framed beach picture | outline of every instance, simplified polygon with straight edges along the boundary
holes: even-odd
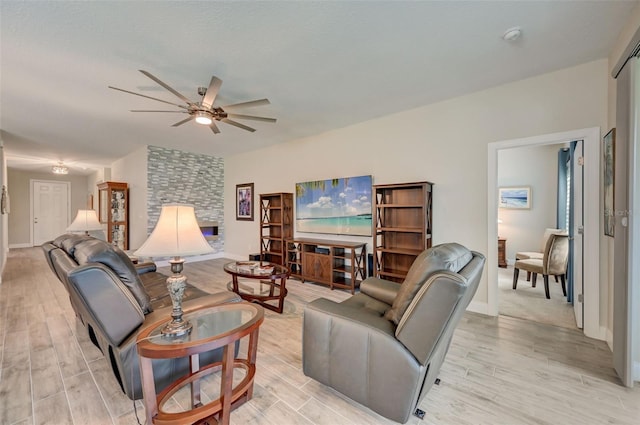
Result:
[[[297,232],[365,236],[372,236],[372,179],[370,175],[303,182],[296,184],[296,201],[295,216]]]
[[[605,135],[603,140],[604,170],[604,234],[608,236],[614,237],[615,218],[614,209],[614,192],[615,160],[615,127]]]
[[[253,199],[254,183],[236,184],[236,219],[241,220],[254,221],[253,210]]]
[[[498,189],[499,208],[518,209],[531,209],[531,188],[527,186],[522,187],[502,187]]]

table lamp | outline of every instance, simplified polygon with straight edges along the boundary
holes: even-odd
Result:
[[[171,315],[172,319],[161,331],[163,335],[174,336],[183,335],[191,331],[192,326],[190,322],[183,320],[182,302],[187,278],[182,273],[184,261],[183,256],[189,256],[210,253],[214,252],[204,237],[197,222],[193,206],[182,204],[166,204],[162,206],[159,219],[150,236],[134,254],[141,257],[174,257],[169,261],[173,275],[167,277],[167,288],[172,301],[173,310]]]
[[[77,232],[84,231],[88,236],[89,231],[96,230],[102,230],[102,226],[98,219],[96,212],[93,210],[78,210],[77,214],[74,220],[71,224],[66,230],[70,232]]]

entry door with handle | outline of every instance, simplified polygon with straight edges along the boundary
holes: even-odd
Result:
[[[37,246],[55,238],[64,233],[69,223],[69,183],[65,182],[39,181],[32,181],[32,203],[33,221],[32,225],[33,245]]]

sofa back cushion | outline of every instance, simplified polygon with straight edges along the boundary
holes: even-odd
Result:
[[[151,304],[150,298],[145,289],[132,262],[123,251],[105,242],[93,238],[82,242],[75,247],[75,258],[79,265],[83,265],[89,263],[100,263],[108,267],[119,277],[123,284],[127,286],[145,314],[153,311]]]
[[[460,270],[472,259],[473,255],[468,249],[461,245],[456,243],[449,243],[439,245],[424,251],[416,258],[405,278],[391,307],[385,314],[385,318],[393,322],[397,325],[413,299],[429,276],[436,271],[445,270],[457,273]]]
[[[66,234],[67,237],[61,240],[60,247],[68,254],[72,257],[74,257],[74,253],[77,245],[85,241],[93,239],[90,235],[80,234]]]

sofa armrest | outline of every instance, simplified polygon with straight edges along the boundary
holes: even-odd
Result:
[[[361,282],[360,289],[361,292],[379,301],[392,305],[402,284],[374,277],[369,277]]]
[[[79,312],[84,321],[88,321],[91,326],[98,329],[113,345],[117,346],[128,336],[145,321],[144,313],[130,291],[115,274],[112,270],[103,265],[94,263],[80,266],[69,272],[68,277],[70,296],[77,299],[83,312]]]
[[[150,272],[155,272],[157,269],[156,265],[154,262],[148,261],[150,262],[146,262],[135,264],[134,265],[134,266],[138,275],[139,275]]]

